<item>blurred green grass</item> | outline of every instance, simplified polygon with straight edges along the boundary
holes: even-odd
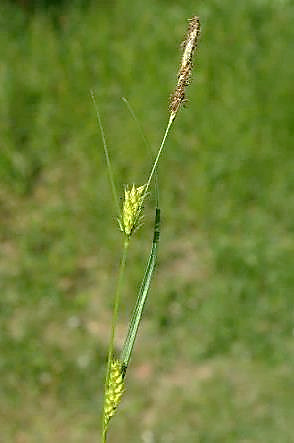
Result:
[[[291,442],[293,437],[292,369],[293,361],[293,177],[292,128],[294,63],[292,58],[293,6],[287,1],[200,1],[193,6],[184,1],[117,2],[90,2],[82,7],[75,3],[50,12],[44,7],[28,13],[7,1],[1,4],[0,129],[1,286],[0,337],[1,359],[0,440],[4,442],[93,442],[98,440],[103,379],[113,292],[119,258],[119,239],[95,114],[88,91],[94,88],[102,116],[118,183],[143,183],[150,169],[150,159],[142,140],[120,97],[128,97],[154,149],[158,146],[167,120],[167,99],[174,86],[179,60],[179,47],[187,18],[195,14],[201,16],[202,30],[199,55],[188,92],[190,103],[178,116],[161,163],[161,202],[163,217],[160,262],[129,373],[127,394],[112,427],[110,441],[146,442]],[[146,209],[146,221],[131,254],[119,328],[122,339],[148,250],[153,216],[151,206]]]

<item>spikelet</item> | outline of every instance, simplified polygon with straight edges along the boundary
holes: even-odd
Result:
[[[107,388],[105,396],[104,409],[104,429],[107,429],[110,418],[114,415],[117,408],[121,400],[124,391],[123,370],[122,363],[118,360],[113,360],[111,363],[109,375]]]
[[[180,68],[178,73],[178,77],[177,86],[173,94],[171,95],[169,108],[170,112],[173,117],[175,116],[180,106],[185,100],[185,88],[189,85],[190,81],[191,74],[192,68],[192,60],[193,54],[197,46],[200,33],[200,22],[198,17],[194,16],[189,20],[189,24],[187,34],[185,39],[181,46],[183,51]]]
[[[135,185],[131,186],[133,187],[126,186],[124,196],[124,201],[122,210],[122,214],[118,221],[122,232],[129,237],[139,225],[142,218],[143,202],[145,196],[145,192],[146,184],[139,187],[135,187]]]

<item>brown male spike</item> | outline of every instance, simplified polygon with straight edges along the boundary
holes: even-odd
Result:
[[[171,95],[169,108],[171,115],[174,118],[180,106],[185,100],[185,89],[188,85],[190,81],[191,74],[192,68],[192,60],[193,54],[197,46],[200,33],[200,22],[198,17],[194,16],[189,20],[189,24],[187,33],[184,41],[181,46],[183,52],[180,69],[179,68],[177,86],[173,94]]]

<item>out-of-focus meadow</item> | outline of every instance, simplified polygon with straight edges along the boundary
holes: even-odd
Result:
[[[181,0],[62,2],[33,8],[2,0],[0,8],[0,175],[1,240],[0,259],[1,288],[0,335],[0,441],[4,443],[98,442],[104,371],[110,328],[111,310],[120,252],[120,237],[111,198],[101,140],[89,91],[94,88],[121,192],[125,183],[143,184],[151,167],[151,158],[121,97],[128,97],[155,151],[158,146],[168,117],[166,102],[175,84],[180,55],[179,46],[186,28],[186,19],[197,13],[202,21],[200,48],[188,93],[190,104],[178,114],[160,165],[162,225],[159,263],[127,380],[127,391],[116,418],[112,421],[109,442],[227,442],[293,442],[293,336],[292,311],[294,280],[293,202],[294,180],[291,110],[293,118],[293,8],[290,1],[266,0],[240,2],[233,0],[188,2]],[[151,194],[145,213],[145,222],[131,248],[116,346],[120,347],[150,245],[153,215]]]

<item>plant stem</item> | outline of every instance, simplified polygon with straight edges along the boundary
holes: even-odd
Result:
[[[113,356],[114,345],[115,333],[117,324],[118,314],[120,299],[121,291],[126,263],[129,244],[129,237],[124,237],[123,249],[122,253],[117,284],[114,301],[112,320],[111,334],[108,351],[108,355],[107,370],[106,375],[105,382],[104,403],[105,401],[108,384],[111,364]],[[103,406],[102,417],[102,431],[101,442],[106,443],[107,429],[104,424],[104,408]]]
[[[144,195],[143,201],[147,194],[151,181],[158,164],[159,160],[160,157],[165,144],[166,139],[173,121],[175,117],[175,113],[171,113],[170,116],[167,127],[166,128],[161,144],[155,159],[147,182]]]

